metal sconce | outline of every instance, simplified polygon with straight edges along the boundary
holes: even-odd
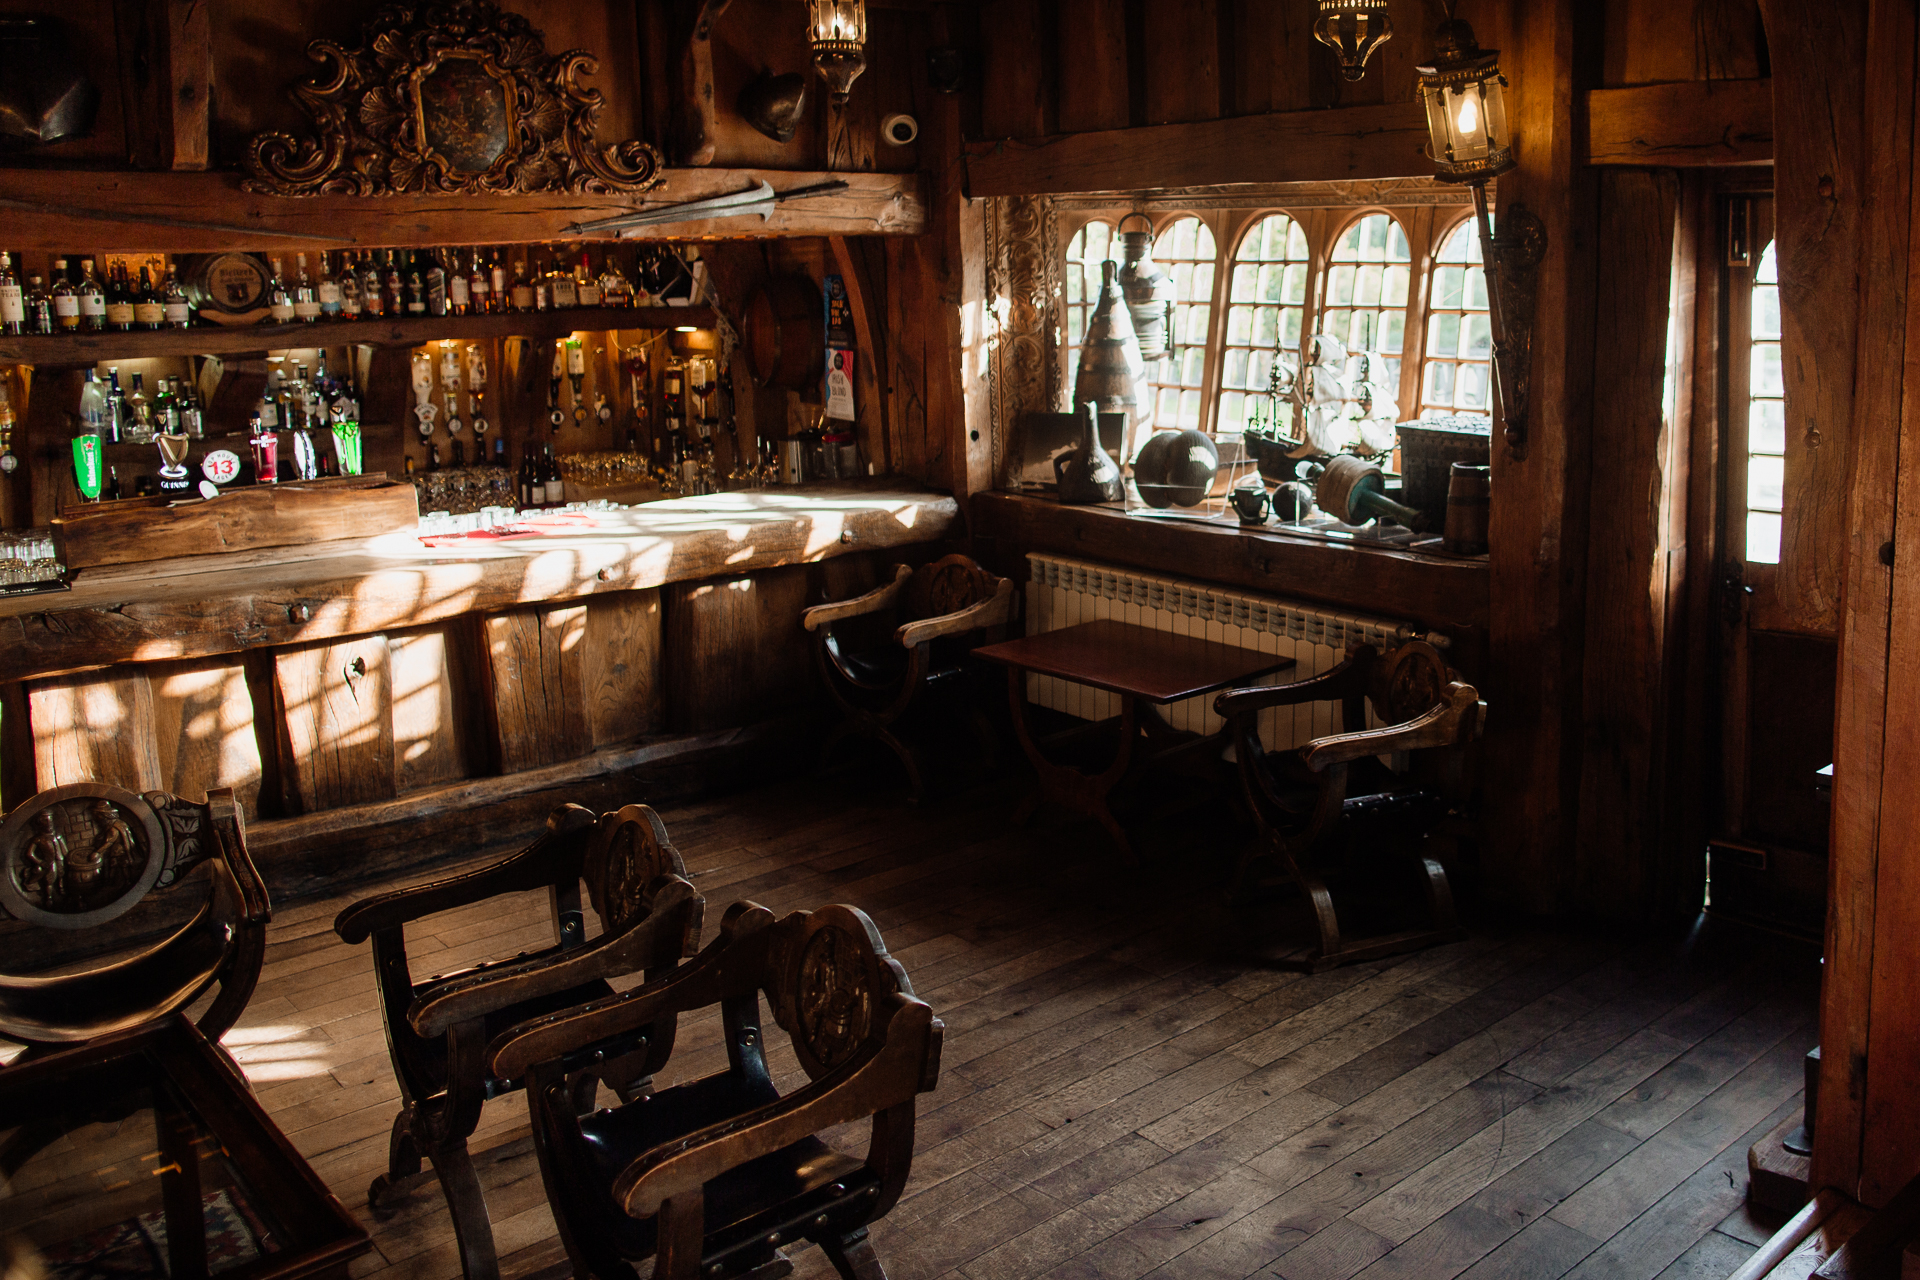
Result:
[[[1502,406],[1507,443],[1515,458],[1524,458],[1527,444],[1529,375],[1535,277],[1545,249],[1545,229],[1538,219],[1517,202],[1508,209],[1499,237],[1492,234],[1486,183],[1515,167],[1497,50],[1481,50],[1469,23],[1449,17],[1438,30],[1439,55],[1432,64],[1416,68],[1430,132],[1430,155],[1442,180],[1471,186],[1488,288],[1489,318],[1492,331],[1494,383]]]
[[[1367,60],[1374,49],[1391,39],[1392,25],[1387,9],[1387,0],[1318,0],[1318,14],[1313,30],[1316,40],[1334,50],[1338,57],[1340,73],[1345,80],[1356,82],[1363,78]]]
[[[864,0],[808,0],[809,18],[809,40],[815,69],[829,85],[832,104],[844,107],[853,83],[865,69],[866,14]]]

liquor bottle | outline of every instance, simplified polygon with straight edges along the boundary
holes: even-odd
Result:
[[[106,442],[111,434],[111,422],[108,390],[99,378],[97,370],[88,368],[86,374],[78,409],[78,415],[82,429]]]
[[[192,308],[189,300],[177,277],[177,267],[170,263],[167,270],[166,282],[162,297],[165,322],[170,328],[183,329],[190,327],[192,322]]]
[[[306,255],[299,252],[296,256],[296,278],[292,295],[294,315],[302,323],[313,323],[321,317],[321,305],[309,274]]]
[[[292,322],[295,315],[295,305],[293,295],[285,283],[281,260],[276,257],[270,260],[272,274],[268,290],[269,312],[273,322],[283,324]]]
[[[382,287],[386,314],[391,317],[398,318],[407,313],[405,298],[405,281],[396,252],[388,249],[385,253],[385,269]]]
[[[14,336],[25,332],[27,319],[25,303],[25,292],[13,266],[11,254],[0,250],[0,331]]]
[[[198,401],[195,389],[189,384],[184,394],[180,416],[180,429],[192,439],[204,439],[204,412]]]
[[[518,470],[517,479],[518,504],[521,509],[531,509],[535,504],[532,489],[533,463],[533,452],[530,445],[523,449],[521,462]]]
[[[409,268],[406,280],[407,301],[406,310],[409,315],[423,316],[428,313],[427,288],[424,269],[417,251],[410,255]]]
[[[545,265],[545,269],[535,263],[533,255],[529,250],[529,263],[533,281],[534,300],[533,309],[537,311],[550,311],[554,307],[551,280],[551,259]]]
[[[599,307],[605,303],[599,277],[593,273],[589,250],[583,247],[580,254],[579,263],[575,271],[575,283],[576,293],[581,307]]]
[[[340,317],[350,320],[361,318],[363,310],[361,282],[352,254],[343,253],[336,286],[340,295]]]
[[[427,261],[424,274],[428,314],[437,317],[447,316],[449,308],[449,290],[446,271],[441,261],[441,251],[429,250],[426,255]]]
[[[134,301],[125,270],[124,264],[115,264],[111,274],[105,304],[104,314],[108,326],[115,331],[131,331],[134,326]]]
[[[68,277],[67,259],[54,259],[54,283],[51,296],[53,317],[56,330],[63,333],[78,332],[81,326],[80,301],[79,291]]]
[[[619,269],[614,252],[610,249],[603,254],[603,269],[599,281],[602,305],[608,307],[632,307],[635,303],[632,285]]]
[[[278,441],[274,425],[266,420],[263,414],[254,414],[249,423],[249,441],[253,457],[256,484],[274,484],[278,482]]]
[[[108,424],[107,443],[120,443],[125,437],[128,420],[128,412],[120,384],[118,367],[109,367],[108,403]]]
[[[495,435],[493,442],[491,464],[495,468],[504,471],[508,466],[506,441],[504,435]]]
[[[156,432],[164,431],[168,410],[172,397],[171,385],[168,377],[157,377],[155,391],[150,403],[149,417],[153,424]]]
[[[38,334],[51,334],[56,331],[53,313],[51,295],[40,275],[33,275],[28,277],[25,299],[28,332]]]
[[[327,252],[321,251],[318,256],[318,273],[316,291],[321,316],[327,319],[340,319],[344,308],[342,283],[330,273]]]
[[[140,284],[133,303],[135,324],[137,328],[157,332],[166,326],[165,304],[160,286],[146,264],[140,267]]]
[[[553,268],[549,277],[549,286],[551,293],[551,304],[554,309],[573,309],[580,305],[575,277],[572,270],[562,264],[562,256],[556,252],[553,258]]]
[[[471,302],[472,314],[491,314],[495,308],[491,277],[481,259],[480,250],[473,249],[468,283]]]
[[[164,379],[165,394],[156,400],[156,432],[174,435],[183,434],[182,409],[182,395],[176,378]]]
[[[93,259],[82,259],[82,277],[77,287],[79,298],[82,327],[89,331],[104,331],[107,327],[106,294],[95,275],[95,264]]]
[[[371,251],[366,251],[361,255],[359,269],[362,314],[370,318],[380,318],[387,314],[386,300],[383,285],[383,276]]]
[[[448,267],[446,273],[446,301],[448,310],[455,316],[466,316],[471,309],[472,295],[469,277],[460,269],[457,251],[447,249]]]
[[[501,259],[500,252],[496,250],[490,253],[488,271],[494,311],[508,310],[510,303],[510,288],[509,275],[505,264]]]
[[[510,293],[511,305],[509,309],[516,312],[534,311],[536,302],[536,291],[528,278],[528,259],[524,256],[515,262],[514,279]]]
[[[132,379],[132,389],[126,398],[127,419],[123,436],[129,443],[140,444],[151,443],[154,431],[152,415],[152,406],[143,389],[143,374],[135,372]]]

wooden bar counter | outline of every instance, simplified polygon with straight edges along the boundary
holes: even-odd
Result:
[[[68,592],[0,599],[0,790],[8,807],[33,790],[90,779],[196,795],[211,787],[234,786],[251,821],[250,838],[276,888],[295,888],[516,836],[559,801],[618,791],[639,767],[692,763],[792,731],[815,688],[799,616],[823,575],[860,582],[880,552],[958,535],[959,511],[952,497],[874,485],[734,492],[589,513],[591,524],[523,539],[461,539],[429,547],[412,534],[81,570]]]

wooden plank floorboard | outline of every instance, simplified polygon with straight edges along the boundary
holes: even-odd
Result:
[[[1745,1146],[1794,1108],[1818,989],[1815,957],[1715,922],[1685,938],[1544,923],[1475,928],[1465,942],[1308,976],[1224,951],[1221,842],[1160,822],[1144,833],[1145,865],[1119,875],[1102,832],[1072,821],[1014,830],[1005,819],[1025,784],[1003,780],[911,810],[842,780],[805,779],[662,810],[670,833],[709,902],[709,940],[728,901],[749,896],[779,913],[840,900],[865,908],[947,1029],[939,1089],[921,1100],[916,1162],[901,1201],[873,1233],[892,1280],[1220,1280],[1422,1276],[1680,1280],[1723,1274],[1773,1228],[1741,1209]],[[444,1203],[431,1175],[384,1220],[368,1214],[365,1187],[383,1169],[398,1095],[386,1054],[369,949],[340,944],[331,921],[353,899],[486,863],[472,858],[432,875],[388,877],[351,894],[278,904],[257,998],[227,1041],[271,1113],[374,1236],[375,1252],[353,1266],[352,1280],[453,1280],[460,1268]],[[472,1142],[507,1280],[561,1280],[568,1271],[533,1155],[521,1096],[489,1101]],[[457,908],[409,927],[409,954],[422,976],[548,944],[551,928],[543,892]],[[684,1019],[663,1084],[723,1068],[726,1054],[717,1014]],[[776,1036],[769,1065],[783,1088],[805,1082],[790,1048]],[[797,1280],[834,1275],[817,1249],[790,1249]],[[833,1146],[858,1152],[865,1133],[857,1125],[828,1135]]]

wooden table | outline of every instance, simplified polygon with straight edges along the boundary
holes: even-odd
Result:
[[[1109,620],[1100,620],[974,649],[975,657],[1007,666],[1010,707],[1019,741],[1038,774],[1038,789],[1019,810],[1023,821],[1044,798],[1100,822],[1129,861],[1133,856],[1132,846],[1108,805],[1108,796],[1134,766],[1138,737],[1178,740],[1183,747],[1219,739],[1219,733],[1199,740],[1168,727],[1152,708],[1250,682],[1294,665],[1293,659]],[[1030,673],[1063,679],[1118,695],[1120,741],[1113,762],[1094,774],[1047,759],[1034,738],[1029,720],[1025,676]]]
[[[236,1280],[304,1280],[309,1277],[345,1278],[350,1260],[372,1249],[368,1235],[263,1111],[236,1066],[181,1016],[0,1070],[0,1159],[11,1188],[4,1216],[8,1228],[51,1263],[109,1274],[119,1271],[188,1278],[222,1271]]]

